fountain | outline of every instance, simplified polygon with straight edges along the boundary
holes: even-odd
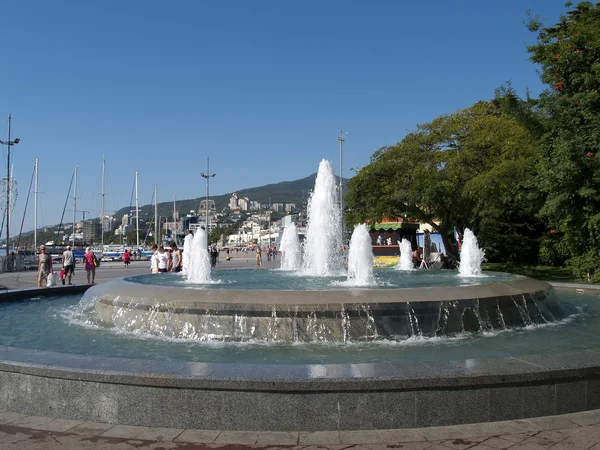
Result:
[[[340,250],[342,246],[340,209],[335,176],[330,162],[324,159],[320,163],[314,189],[309,199],[307,213],[307,219],[306,240],[304,246],[303,274],[313,276],[326,276],[337,275],[342,272],[342,259]]]
[[[371,286],[375,284],[373,273],[373,258],[371,237],[365,224],[357,225],[351,237],[348,259],[348,265],[347,286]]]
[[[192,251],[192,247],[193,235],[188,233],[185,237],[183,246],[182,261],[182,271],[185,275],[187,273],[189,262],[189,255]]]
[[[464,232],[462,247],[460,255],[459,274],[462,277],[478,277],[482,276],[481,264],[485,259],[485,252],[478,247],[477,239],[470,229],[466,228]]]
[[[414,270],[414,266],[412,252],[412,244],[408,240],[403,238],[401,242],[399,242],[400,254],[398,269],[404,271],[410,271]]]
[[[208,251],[207,234],[204,229],[201,228],[196,230],[191,243],[191,249],[190,254],[187,260],[188,264],[186,273],[187,281],[193,283],[208,283],[212,280],[210,276],[211,268],[210,257]]]
[[[296,225],[292,223],[284,229],[283,235],[281,241],[280,247],[281,255],[281,269],[288,271],[296,271],[301,269],[302,265],[302,248],[298,237]]]
[[[584,314],[575,300],[557,297],[548,283],[521,276],[489,273],[480,278],[482,253],[471,231],[466,229],[460,272],[427,270],[412,270],[410,242],[402,240],[400,270],[373,269],[370,237],[365,224],[356,226],[351,241],[346,275],[341,257],[340,215],[335,179],[330,162],[323,160],[320,165],[308,212],[308,224],[302,264],[295,227],[287,227],[281,247],[284,270],[218,270],[218,286],[212,282],[205,230],[185,239],[185,274],[142,275],[109,281],[89,288],[82,297],[59,297],[50,302],[24,302],[21,310],[0,303],[2,318],[13,326],[0,328],[0,379],[0,408],[35,415],[53,414],[62,418],[145,426],[226,430],[330,430],[417,427],[519,418],[575,411],[595,405],[600,379],[597,360],[596,321],[592,321],[590,334],[559,333]],[[591,367],[560,366],[560,359],[529,355],[535,349],[551,352],[571,346],[590,351],[579,358]],[[33,350],[12,349],[4,345],[33,347]],[[584,307],[600,310],[596,302],[587,302]],[[526,401],[547,394],[551,400]],[[60,291],[48,289],[47,296]]]

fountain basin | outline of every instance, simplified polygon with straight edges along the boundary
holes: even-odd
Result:
[[[520,276],[511,279],[479,285],[391,289],[346,289],[293,291],[289,290],[250,290],[214,288],[191,289],[141,284],[133,281],[136,277],[115,280],[95,286],[87,291],[86,297],[94,300],[99,319],[106,324],[127,331],[138,331],[173,338],[234,341],[255,340],[280,341],[340,341],[422,336],[440,336],[469,331],[494,330],[559,320],[566,314],[551,294],[552,288],[548,283]]]

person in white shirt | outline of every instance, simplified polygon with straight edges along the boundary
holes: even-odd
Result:
[[[150,265],[150,272],[154,274],[159,272],[158,271],[158,261],[157,256],[158,250],[157,252],[158,247],[154,244],[152,247],[153,254],[150,259],[151,264]]]
[[[156,256],[158,264],[158,272],[160,273],[164,273],[168,271],[168,254],[165,250],[163,246],[162,245],[158,247],[158,251],[156,254]]]

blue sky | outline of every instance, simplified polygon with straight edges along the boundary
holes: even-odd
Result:
[[[89,210],[88,218],[100,214],[101,164],[103,154],[107,162],[107,211],[130,205],[135,170],[139,171],[139,204],[150,204],[154,184],[158,185],[159,201],[205,196],[205,185],[199,174],[206,169],[206,158],[211,157],[211,193],[221,194],[244,188],[304,177],[316,171],[321,158],[330,159],[339,172],[339,152],[336,138],[340,128],[348,132],[344,149],[344,177],[352,176],[350,168],[364,166],[376,148],[399,141],[417,125],[494,96],[494,89],[509,80],[520,94],[528,87],[537,95],[542,88],[534,65],[527,60],[526,45],[536,38],[523,25],[528,7],[554,24],[564,9],[562,0],[483,0],[375,1],[185,1],[111,0],[103,2],[10,0],[3,3],[0,37],[3,64],[0,73],[0,137],[7,139],[6,116],[13,114],[13,136],[22,139],[11,154],[19,192],[12,228],[18,230],[36,156],[40,158],[39,225],[59,223],[74,166],[79,165],[78,209]],[[34,225],[31,205],[25,219],[25,230]],[[6,171],[6,147],[0,169]],[[71,203],[65,220],[72,221]]]

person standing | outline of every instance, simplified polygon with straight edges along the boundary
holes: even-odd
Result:
[[[40,253],[38,257],[38,288],[42,288],[42,282],[47,282],[48,277],[52,272],[52,260],[51,255],[46,253],[46,248],[43,244],[40,247]]]
[[[172,242],[170,245],[172,252],[172,272],[181,272],[182,268],[182,255],[181,250],[180,250],[175,242]]]
[[[158,258],[157,260],[158,246],[154,244],[151,249],[153,253],[150,259],[151,264],[150,265],[150,272],[154,274],[158,273]]]
[[[96,267],[95,262],[95,256],[90,247],[87,247],[85,253],[83,257],[85,264],[85,269],[87,277],[87,284],[95,284],[95,271]]]
[[[68,285],[71,285],[72,276],[74,275],[75,260],[71,246],[67,246],[66,251],[63,252],[62,259],[62,264],[64,272],[64,276],[62,280],[62,284],[65,285],[65,281],[68,277]]]
[[[156,256],[158,267],[158,272],[161,273],[166,273],[168,268],[168,254],[165,250],[163,246],[162,245],[158,247],[158,253],[157,251]]]
[[[261,249],[259,245],[257,245],[256,250],[256,266],[261,266],[262,264],[262,258]]]
[[[123,253],[123,258],[124,264],[126,268],[128,267],[130,263],[130,259],[131,259],[129,250],[125,250],[124,255]]]

